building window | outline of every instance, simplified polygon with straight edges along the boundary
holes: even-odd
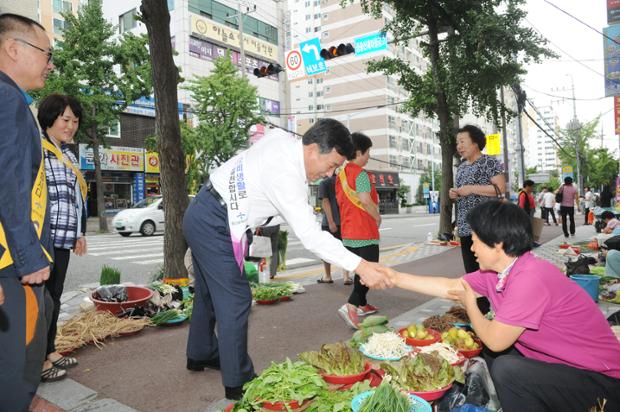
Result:
[[[314,18],[317,19],[318,19],[322,16],[321,15],[320,13],[316,13],[315,15],[314,13]]]
[[[314,110],[314,106],[313,105],[309,105],[308,108],[309,111],[313,111]]]
[[[311,90],[308,94],[308,97],[313,97],[313,93]]]
[[[322,110],[324,109],[324,105],[320,104],[317,105],[317,110]]]
[[[322,32],[321,36],[327,38],[325,37],[329,37],[329,31],[325,31],[323,32]]]
[[[307,14],[305,17],[305,19],[306,21],[311,19],[312,17],[312,15],[311,14]]]
[[[53,21],[53,32],[56,34],[62,34],[63,30],[64,32],[65,25],[65,21],[63,20],[58,19],[54,18]]]
[[[167,0],[167,1],[168,10],[170,11],[174,10],[175,6],[175,0]]]
[[[323,92],[321,91],[317,91],[316,96],[319,97],[323,96]]]
[[[315,120],[314,118],[310,118],[309,121],[310,124],[312,124],[316,121]]]
[[[310,33],[312,32],[312,28],[310,27],[306,27],[305,31],[306,33]]]
[[[120,138],[121,137],[120,122],[121,121],[117,120],[108,128],[108,131],[106,135],[106,137],[116,138]]]
[[[310,7],[311,5],[311,0],[310,2],[309,0],[305,2],[305,7]]]
[[[54,13],[58,13],[59,14],[63,12],[66,12],[71,13],[72,11],[72,3],[69,1],[58,0],[54,0],[53,3],[53,9]]]
[[[331,91],[331,87],[329,86],[325,86],[324,89],[324,93],[329,93]]]
[[[119,33],[123,33],[129,31],[137,26],[137,21],[135,18],[136,14],[136,8],[135,8],[119,16]]]
[[[320,26],[316,26],[315,28],[314,26],[314,32],[319,32],[321,28]]]

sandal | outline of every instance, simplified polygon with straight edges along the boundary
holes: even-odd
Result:
[[[322,278],[318,279],[317,278],[317,283],[322,284],[332,284],[335,282],[331,279],[329,280],[325,280]]]
[[[344,285],[352,285],[354,283],[353,280],[349,279],[348,279],[344,281]]]
[[[41,375],[41,382],[52,382],[61,380],[65,378],[66,378],[66,371],[62,369],[53,366],[43,371]]]
[[[77,366],[78,362],[75,358],[71,357],[62,356],[61,358],[57,360],[52,362],[53,366],[58,367],[56,368],[66,369],[71,368]]]

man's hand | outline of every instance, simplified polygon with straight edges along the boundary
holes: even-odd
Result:
[[[21,281],[22,284],[40,284],[44,282],[49,278],[50,274],[50,268],[51,267],[47,266],[39,270],[28,275],[22,276]]]
[[[82,256],[86,254],[87,252],[87,244],[86,239],[85,237],[81,237],[77,239],[76,244],[73,250],[76,255],[78,256]]]
[[[333,221],[329,223],[328,224],[330,232],[330,233],[335,234],[337,232],[338,228],[336,224]]]
[[[4,302],[4,294],[2,286],[0,284],[0,304],[1,306]]]
[[[467,309],[473,307],[477,307],[477,299],[476,294],[469,284],[465,280],[461,279],[461,284],[464,289],[459,289],[449,290],[448,293],[451,298],[461,303]]]
[[[393,287],[393,282],[385,273],[381,271],[382,266],[377,263],[365,261],[363,258],[355,271],[360,277],[363,284],[372,289],[383,289]]]

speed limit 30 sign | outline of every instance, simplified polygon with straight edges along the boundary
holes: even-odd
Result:
[[[303,62],[301,53],[298,48],[288,51],[287,51],[285,60],[287,76],[288,80],[296,79],[304,76]]]

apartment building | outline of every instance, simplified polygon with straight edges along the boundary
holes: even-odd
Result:
[[[433,167],[440,168],[441,159],[439,142],[435,135],[438,130],[438,121],[421,116],[413,117],[400,111],[401,103],[406,100],[408,93],[397,85],[397,77],[367,72],[367,62],[384,56],[398,57],[409,62],[421,72],[425,71],[428,65],[419,48],[419,39],[413,39],[407,46],[388,44],[388,50],[364,56],[350,54],[326,61],[328,70],[325,74],[301,77],[290,82],[289,87],[291,122],[299,133],[303,133],[320,117],[331,117],[340,120],[353,131],[363,132],[372,139],[371,159],[367,167],[378,176],[384,175],[394,182],[394,186],[382,187],[381,178],[376,181],[384,211],[397,209],[395,193],[399,183],[411,186],[408,200],[412,201],[418,186],[420,176]],[[298,47],[299,43],[314,38],[319,38],[323,48],[349,43],[354,44],[354,38],[380,31],[388,20],[395,16],[387,5],[381,18],[375,19],[363,13],[361,6],[358,2],[342,7],[339,0],[289,0],[287,20],[287,48]]]
[[[555,137],[557,129],[559,128],[559,122],[558,117],[554,110],[553,106],[538,106],[534,117],[536,121],[545,131],[541,130],[533,124],[530,126],[528,147],[526,153],[526,163],[527,167],[537,167],[538,172],[547,171],[558,170],[560,166],[559,159],[557,153],[557,146],[548,135]]]

